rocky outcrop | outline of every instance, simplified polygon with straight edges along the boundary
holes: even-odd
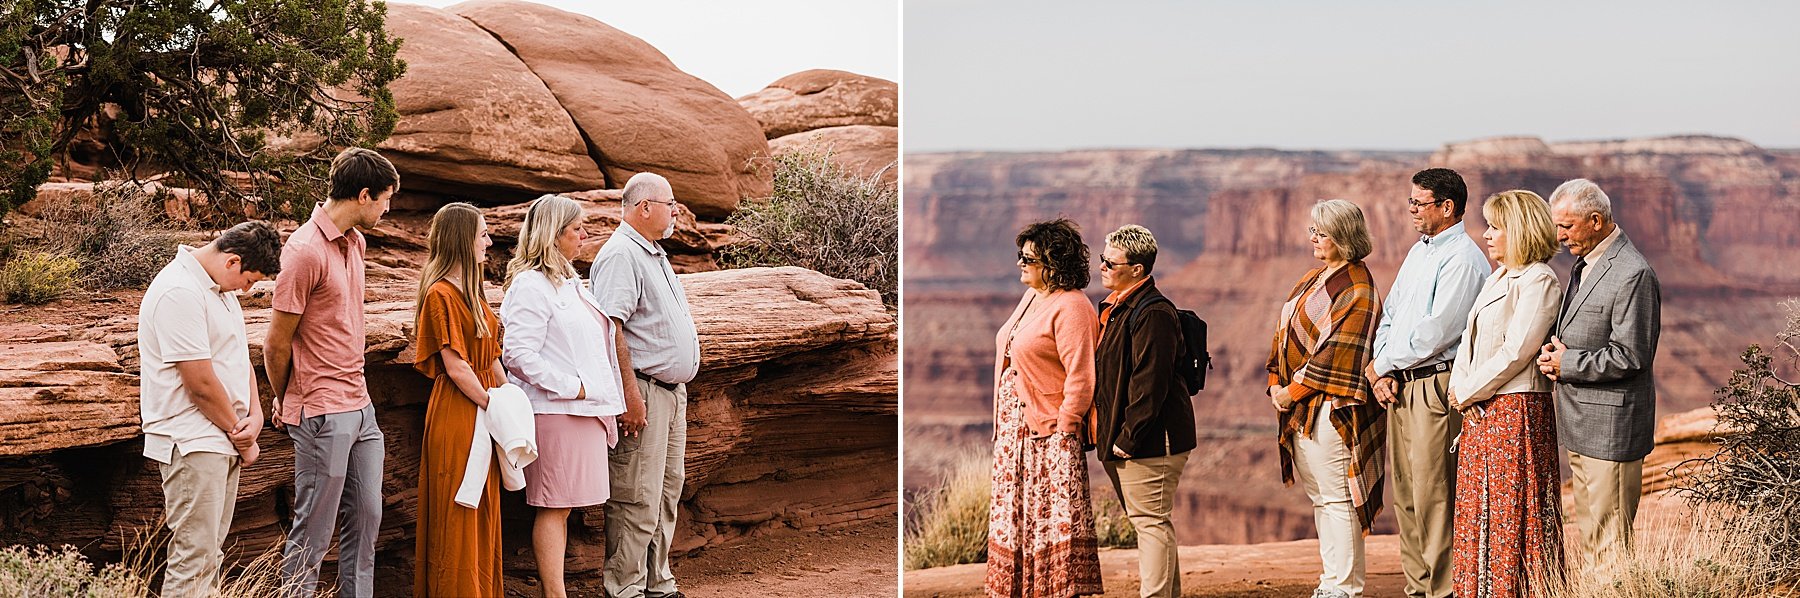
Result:
[[[774,82],[764,89],[736,99],[761,124],[766,137],[771,140],[797,133],[823,128],[856,125],[895,127],[899,126],[898,85],[891,81],[839,70],[815,69],[789,75]]]
[[[690,385],[687,479],[675,549],[683,553],[724,543],[774,527],[808,529],[841,525],[893,513],[898,377],[895,322],[872,290],[800,268],[737,270],[683,275],[702,342],[701,376]],[[109,304],[63,303],[76,313],[43,313],[37,323],[12,315],[0,321],[0,352],[10,356],[0,368],[0,511],[0,543],[67,543],[113,554],[160,517],[160,483],[154,464],[142,458],[137,413],[135,316],[134,300]],[[378,542],[385,563],[410,558],[420,437],[430,384],[411,369],[412,304],[403,285],[375,286],[366,308],[368,379],[387,442],[383,531]],[[264,431],[262,460],[244,470],[230,541],[240,553],[256,554],[279,539],[291,496],[292,445],[279,433]],[[604,557],[601,510],[594,507],[575,519],[568,565],[573,574],[596,571]],[[265,296],[253,292],[244,300],[253,361],[259,363],[269,315]],[[509,530],[529,529],[530,509],[509,492],[502,506]],[[529,551],[509,551],[511,569],[530,569]],[[497,304],[501,292],[490,287],[487,298]]]
[[[869,177],[879,174],[885,183],[895,184],[898,177],[898,86],[893,82],[843,71],[818,69],[800,72],[780,79],[763,90],[737,99],[762,125],[774,156],[806,151],[827,154],[831,162],[858,176]]]
[[[1011,238],[1025,223],[1065,215],[1077,221],[1096,253],[1104,234],[1125,223],[1142,223],[1156,232],[1161,250],[1155,272],[1160,289],[1179,305],[1195,309],[1208,320],[1214,366],[1207,390],[1194,398],[1203,436],[1230,448],[1241,435],[1273,447],[1273,417],[1258,396],[1276,308],[1297,277],[1317,263],[1306,250],[1307,211],[1318,199],[1345,198],[1362,205],[1375,243],[1368,263],[1384,293],[1416,236],[1404,205],[1410,174],[1427,166],[1450,165],[1465,175],[1473,197],[1466,226],[1478,236],[1484,226],[1478,202],[1493,192],[1522,187],[1547,196],[1558,184],[1575,177],[1591,178],[1609,192],[1620,224],[1658,270],[1664,301],[1657,373],[1661,413],[1680,413],[1704,406],[1733,369],[1744,346],[1767,339],[1781,319],[1780,299],[1800,294],[1800,273],[1787,266],[1800,241],[1788,219],[1768,217],[1800,207],[1800,161],[1793,152],[1770,151],[1720,137],[1549,144],[1528,136],[1452,144],[1437,152],[1317,152],[1258,150],[1137,150],[1046,153],[957,153],[906,156],[907,358],[908,418],[929,417],[985,441],[990,410],[993,335],[1019,297]],[[1181,504],[1218,505],[1208,519],[1238,518],[1257,528],[1224,530],[1205,524],[1177,531],[1186,542],[1232,542],[1292,539],[1287,522],[1310,511],[1301,494],[1266,482],[1279,472],[1248,445],[1231,449],[1230,466],[1186,476]],[[908,443],[908,486],[919,472],[912,455],[928,446]],[[1565,277],[1570,259],[1564,254],[1551,263]],[[1096,301],[1104,290],[1088,289]]]
[[[512,51],[551,92],[581,130],[610,187],[619,187],[630,175],[644,171],[660,172],[672,182],[676,197],[702,218],[721,219],[732,213],[740,199],[767,197],[771,191],[771,173],[760,169],[753,159],[769,152],[759,124],[730,97],[709,84],[679,70],[665,55],[640,39],[586,16],[517,0],[476,0],[455,5],[448,9],[476,24]]]
[[[387,28],[393,36],[405,39],[398,56],[407,62],[406,74],[390,84],[400,118],[392,135],[377,147],[400,170],[407,189],[488,199],[526,199],[540,193],[605,188],[606,182],[569,114],[540,79],[492,35],[463,18],[439,8],[394,2],[388,6]]]
[[[897,181],[899,136],[899,127],[862,125],[851,125],[816,129],[779,138],[770,142],[771,151],[777,155],[793,152],[813,151],[826,154],[831,162],[858,176],[865,178],[879,175],[884,183],[893,184]]]

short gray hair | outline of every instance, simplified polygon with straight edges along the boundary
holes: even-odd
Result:
[[[1158,251],[1158,245],[1152,233],[1141,225],[1127,224],[1107,235],[1105,243],[1116,247],[1125,252],[1127,262],[1144,265],[1146,275],[1152,272]]]
[[[622,207],[628,209],[633,207],[652,196],[657,189],[672,189],[670,183],[663,176],[649,172],[641,172],[630,177],[623,188],[622,199]]]
[[[1599,213],[1605,221],[1611,222],[1612,218],[1610,199],[1596,184],[1586,179],[1577,179],[1566,181],[1554,190],[1550,197],[1550,205],[1566,204],[1570,207],[1581,211],[1583,217],[1588,213]]]
[[[1361,260],[1372,252],[1372,243],[1364,215],[1359,206],[1347,200],[1339,199],[1331,199],[1318,202],[1313,206],[1310,215],[1315,227],[1335,244],[1343,254],[1344,259],[1352,262]]]

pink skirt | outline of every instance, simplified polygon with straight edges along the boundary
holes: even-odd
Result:
[[[609,467],[609,440],[613,435],[614,417],[579,416],[556,414],[536,414],[535,419],[538,458],[525,468],[527,504],[535,507],[554,508],[573,508],[603,504],[610,496]]]

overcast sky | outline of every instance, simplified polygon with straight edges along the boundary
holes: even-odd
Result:
[[[1344,149],[1433,149],[1445,142],[1501,135],[1536,135],[1552,141],[1705,133],[1743,138],[1766,147],[1800,147],[1800,1],[1475,2],[1197,1],[907,0],[905,4],[904,150],[910,152],[962,149],[1035,150],[1105,147]]]
[[[825,67],[899,81],[899,6],[897,0],[758,0],[750,3],[710,0],[534,0],[539,3],[589,16],[645,40],[670,58],[680,68],[736,98],[759,90],[781,77],[805,70]],[[462,0],[431,0],[414,3],[440,7],[455,5]]]

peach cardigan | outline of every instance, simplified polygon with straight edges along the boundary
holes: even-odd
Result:
[[[1045,437],[1054,432],[1059,418],[1079,423],[1086,416],[1093,399],[1096,336],[1099,324],[1095,308],[1080,290],[1060,290],[1034,298],[1036,291],[1027,291],[996,337],[995,383],[997,392],[1005,366],[1008,341],[1012,342],[1012,366],[1019,374],[1017,392],[1024,402],[1026,423],[1034,437]],[[1028,304],[1038,303],[1028,319],[1018,322]],[[997,422],[999,405],[996,401],[995,411]]]

